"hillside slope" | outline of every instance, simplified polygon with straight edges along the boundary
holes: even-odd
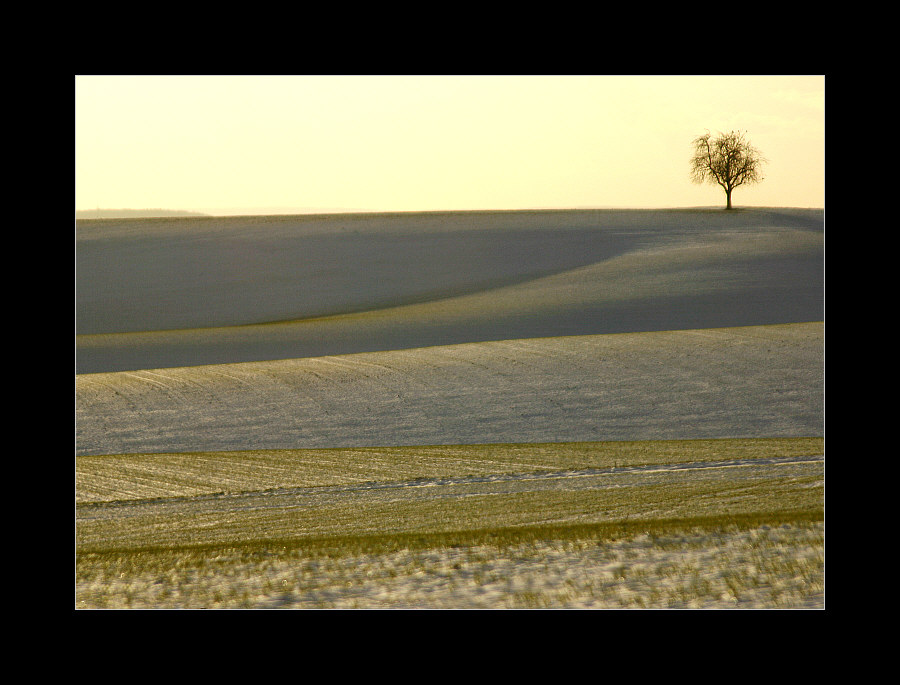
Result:
[[[89,373],[296,358],[511,339],[806,322],[824,320],[824,239],[822,210],[752,210],[729,212],[704,210],[428,213],[424,214],[206,218],[81,222],[76,235],[76,373]]]
[[[76,427],[78,454],[514,442],[682,439],[736,437],[821,436],[824,430],[824,325],[819,323],[772,326],[515,340],[287,360],[80,375],[76,379]]]

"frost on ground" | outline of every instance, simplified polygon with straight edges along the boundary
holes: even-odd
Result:
[[[78,455],[267,450],[277,449],[508,443],[817,436],[822,434],[824,407],[824,323],[807,323],[495,341],[316,358],[80,375],[76,377],[76,449]]]
[[[824,522],[714,531],[697,529],[680,534],[648,535],[615,540],[590,539],[545,541],[504,547],[484,545],[331,556],[295,550],[260,552],[170,552],[157,555],[109,557],[87,555],[77,563],[76,608],[88,609],[666,609],[824,609]]]
[[[262,546],[264,541],[515,529],[552,523],[566,526],[650,517],[673,519],[800,512],[806,522],[822,510],[823,462],[731,464],[738,456],[716,448],[691,457],[665,450],[623,458],[616,452],[524,456],[510,445],[817,437],[824,429],[824,216],[821,210],[757,209],[737,212],[694,210],[445,213],[80,222],[77,238],[76,471],[76,608],[301,608],[488,609],[515,608],[821,608],[824,604],[824,528],[808,525],[618,539],[591,537],[515,545],[443,546],[364,554],[354,547],[334,554]],[[433,446],[416,453],[384,453],[385,448]],[[474,452],[439,452],[453,445],[482,445]]]

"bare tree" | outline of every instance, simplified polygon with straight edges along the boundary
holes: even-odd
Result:
[[[691,178],[696,183],[707,182],[717,184],[725,190],[727,202],[726,209],[732,209],[731,191],[742,185],[762,182],[761,167],[765,160],[755,148],[746,141],[742,132],[720,133],[715,139],[709,132],[693,141],[694,152],[691,161]]]

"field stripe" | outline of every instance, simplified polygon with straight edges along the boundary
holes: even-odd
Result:
[[[703,331],[683,331],[535,339],[524,342],[532,351],[517,358],[509,353],[523,341],[467,344],[332,357],[155,370],[174,381],[170,386],[130,372],[76,376],[77,454],[98,454],[419,445],[635,440],[822,435],[824,428],[824,324],[810,323]]]
[[[143,500],[80,504],[76,507],[78,546],[82,552],[121,547],[174,546],[238,542],[242,544],[270,537],[302,538],[329,535],[401,534],[418,530],[431,533],[494,527],[564,525],[646,519],[761,513],[786,510],[817,512],[823,511],[824,459],[814,456],[805,459],[737,460],[598,472],[530,474],[399,483],[378,483],[326,488],[282,488],[266,491]]]

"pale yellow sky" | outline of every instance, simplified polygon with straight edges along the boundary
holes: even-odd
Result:
[[[768,160],[761,185],[738,188],[732,197],[736,206],[825,207],[825,76],[104,76],[79,75],[75,79],[75,209],[174,209],[224,213],[257,210],[335,209],[385,211],[607,207],[647,207],[724,206],[724,193],[716,186],[691,184],[688,171],[692,139],[705,132],[742,130]]]

